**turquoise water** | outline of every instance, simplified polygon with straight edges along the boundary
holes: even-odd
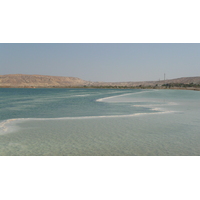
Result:
[[[44,155],[57,156],[61,155],[65,156],[69,155],[104,156],[137,156],[154,156],[158,155],[165,156],[181,155],[185,156],[200,155],[200,102],[200,92],[196,91],[172,90],[129,90],[107,89],[0,89],[0,155]]]

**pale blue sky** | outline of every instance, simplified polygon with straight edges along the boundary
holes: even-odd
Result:
[[[74,44],[70,43],[58,44],[8,44],[0,44],[0,75],[9,74],[35,74],[48,75],[63,76],[78,77],[85,80],[92,81],[139,81],[158,80],[164,78],[164,73],[166,73],[166,78],[168,79],[191,76],[200,76],[200,44],[167,44],[135,43],[125,44],[121,43],[117,44],[99,43],[84,44],[86,43]]]

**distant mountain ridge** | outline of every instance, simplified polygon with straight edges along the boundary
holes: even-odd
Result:
[[[125,82],[94,82],[93,85],[112,86],[126,86],[130,87],[143,86],[151,86],[167,84],[173,84],[177,83],[184,84],[189,84],[191,83],[196,84],[200,84],[200,77],[181,77],[183,78],[170,79],[166,80],[152,81],[147,81],[131,82],[133,81]]]
[[[200,84],[200,77],[185,77],[174,79],[167,80],[153,81],[129,82],[92,82],[83,80],[79,78],[73,77],[54,76],[40,75],[36,75],[14,74],[10,74],[8,75],[0,75],[0,87],[19,88],[39,88],[43,87],[44,88],[48,88],[77,87],[91,87],[112,86],[127,87],[148,86],[157,86],[165,84],[178,84],[176,83],[185,84]]]

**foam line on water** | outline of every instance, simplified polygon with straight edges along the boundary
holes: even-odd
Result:
[[[75,117],[71,117],[53,118],[23,118],[11,119],[5,120],[0,123],[0,135],[5,135],[3,134],[14,132],[16,129],[16,124],[21,122],[30,121],[42,121],[59,120],[72,120],[89,119],[93,119],[110,118],[119,118],[132,117],[146,115],[164,114],[174,113],[177,111],[160,111],[159,109],[159,112],[145,113],[137,113],[126,115],[120,115],[96,116],[89,116]]]
[[[13,121],[18,120],[16,119],[7,119],[9,120],[4,120],[4,121],[0,123],[0,129],[4,131],[8,131],[7,130],[6,124],[7,124]]]
[[[14,130],[9,127],[9,124],[13,122],[17,122],[19,120],[23,120],[20,118],[18,119],[11,119],[5,120],[0,123],[0,135],[4,134],[5,133],[11,132]]]
[[[167,102],[165,103],[160,103],[150,104],[136,105],[131,105],[134,107],[149,108],[153,111],[161,111],[161,112],[166,110],[167,109],[163,107],[170,106],[178,105],[178,103],[172,102]],[[142,102],[145,103],[145,101]]]
[[[114,96],[104,97],[106,98],[102,98],[95,100],[98,102],[102,102],[108,99],[117,98],[118,97],[130,95],[134,95],[144,93],[151,92],[149,91],[139,91],[141,92],[132,93],[128,93]]]
[[[90,94],[83,94],[81,95],[74,95],[70,97],[81,97],[90,96]]]

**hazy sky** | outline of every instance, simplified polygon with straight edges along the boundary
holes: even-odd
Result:
[[[85,80],[92,81],[142,81],[163,79],[165,72],[167,80],[168,79],[191,76],[200,76],[200,44],[151,44],[135,43],[125,44],[121,43],[117,44],[99,43],[84,44],[86,43],[74,44],[70,43],[58,44],[53,43],[51,44],[4,44],[4,43],[0,45],[0,75],[9,74],[35,74],[48,75],[63,76],[78,77]]]

